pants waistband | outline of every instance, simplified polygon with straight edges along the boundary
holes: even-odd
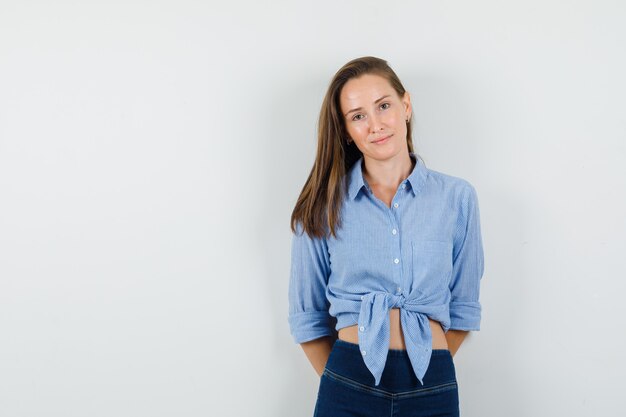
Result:
[[[389,349],[380,383],[378,387],[374,385],[374,377],[364,363],[360,350],[359,345],[339,339],[335,339],[326,367],[331,371],[355,382],[391,392],[398,392],[425,387],[433,386],[456,381],[456,373],[452,355],[448,349],[433,349],[430,360],[428,369],[423,379],[424,385],[419,382],[413,370],[407,350]]]

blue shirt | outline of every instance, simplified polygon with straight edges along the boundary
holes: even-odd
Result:
[[[484,269],[483,252],[477,195],[474,187],[466,180],[429,169],[410,151],[410,157],[416,163],[411,173],[398,187],[389,207],[374,195],[362,174],[363,156],[347,172],[347,194],[341,208],[342,226],[335,237],[315,239],[304,233],[301,224],[297,222],[296,233],[292,234],[288,321],[294,342],[300,343],[335,334],[334,331],[358,323],[358,340],[363,360],[378,385],[386,362],[390,336],[389,309],[399,307],[402,332],[413,370],[422,384],[431,357],[432,337],[428,317],[440,322],[443,329],[480,330],[481,306],[479,299],[479,288]]]

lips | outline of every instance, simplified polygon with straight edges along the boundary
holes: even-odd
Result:
[[[387,142],[385,141],[393,135],[388,135],[388,136],[381,138],[372,142],[373,143],[377,144],[380,143]]]

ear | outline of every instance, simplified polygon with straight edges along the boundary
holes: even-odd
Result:
[[[402,101],[405,107],[405,110],[407,114],[407,118],[411,119],[412,111],[412,107],[410,99],[410,95],[408,91],[405,91]]]

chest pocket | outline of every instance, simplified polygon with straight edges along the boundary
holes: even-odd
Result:
[[[412,257],[412,284],[413,288],[425,294],[429,294],[440,291],[448,286],[451,277],[452,269],[452,242],[429,240],[416,240],[411,242]]]

